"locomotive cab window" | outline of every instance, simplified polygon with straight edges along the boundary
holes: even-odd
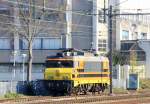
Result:
[[[101,63],[99,62],[85,62],[84,68],[85,70],[85,72],[101,72]]]
[[[46,63],[46,67],[49,68],[73,68],[73,61],[68,60],[70,61],[66,60],[47,60]]]

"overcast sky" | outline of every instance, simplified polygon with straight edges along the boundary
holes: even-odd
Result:
[[[138,10],[123,10],[126,9],[144,9],[140,12],[150,12],[150,0],[121,0],[119,1],[123,3],[120,5],[120,9],[122,9],[122,11],[132,12],[136,12]]]
[[[145,10],[145,12],[148,11],[150,12],[150,4],[150,0],[127,0],[129,1],[125,0],[121,0],[121,2],[125,1],[127,2],[125,2],[120,5],[121,9],[149,9],[149,10]]]

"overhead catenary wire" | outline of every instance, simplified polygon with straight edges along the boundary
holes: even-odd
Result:
[[[66,25],[67,24],[65,20],[64,22],[59,21],[55,22],[57,21],[52,21],[48,20],[38,19],[33,18],[30,20],[35,20],[43,22],[50,23],[61,24],[65,24]],[[23,19],[25,17],[17,17],[3,14],[0,14],[0,16],[3,16],[7,18],[7,17],[10,18],[14,18]],[[71,25],[76,26],[84,27],[91,28],[92,26],[83,25],[75,24],[72,23]],[[25,18],[28,19],[30,18]]]
[[[76,33],[89,33],[89,32],[86,32],[85,31],[83,32],[83,31],[75,31]],[[87,25],[85,27],[89,27],[89,28],[92,28],[92,26],[87,26]],[[63,24],[66,24],[67,23],[61,22],[61,25],[63,23]],[[11,17],[16,18],[14,16],[11,16]],[[48,22],[48,21],[44,21],[44,22]],[[53,28],[55,31],[56,29]],[[50,21],[50,22],[53,22],[53,21]],[[19,24],[16,24],[16,25],[19,25]],[[71,24],[71,25],[74,25],[74,24]],[[79,26],[79,25],[75,24],[76,25]],[[14,25],[14,23],[12,25]],[[48,28],[49,30],[50,28]],[[74,31],[72,32],[73,33]],[[77,36],[77,35],[74,35]],[[84,26],[82,25],[84,27]],[[4,15],[3,15],[4,16]],[[6,15],[5,16],[6,16]],[[10,17],[10,16],[9,16]],[[43,20],[42,20],[43,21]],[[56,23],[56,22],[55,22]],[[59,22],[60,23],[60,22]],[[9,23],[10,24],[10,23]],[[80,25],[81,26],[81,25]],[[57,29],[58,30],[58,29]],[[78,35],[79,36],[79,35]]]
[[[55,11],[63,13],[67,13],[65,12],[70,11],[73,13],[86,16],[99,15],[101,14],[94,14],[89,10],[71,10],[59,9],[47,7],[44,7],[45,10],[53,10],[53,11],[55,14],[54,10]],[[150,8],[141,9],[140,8],[134,9],[126,9],[128,8],[124,9],[116,9],[115,7],[115,10],[139,10],[140,9],[141,11],[144,10],[150,10]],[[43,7],[44,6],[35,5],[31,5],[31,7],[37,7],[34,9],[41,9],[42,11]],[[2,0],[4,1],[15,4],[18,4],[17,2],[13,1],[6,0]],[[25,6],[29,6],[31,4],[23,3],[19,3],[20,4]],[[124,1],[119,3],[113,6],[117,6],[125,2],[125,1],[129,1],[127,0]],[[103,10],[103,8],[98,8],[101,10]],[[13,7],[16,8],[20,8],[18,7]]]
[[[17,26],[21,24],[12,23],[2,22],[1,22],[0,21],[1,24],[6,25],[10,25]],[[60,31],[61,30],[61,31],[65,29],[60,29],[59,29],[47,27],[48,28],[44,27],[46,32],[46,30],[50,30],[57,31],[55,30]],[[86,34],[91,32],[87,31],[75,31],[71,33],[79,33],[77,34],[82,33],[86,33]],[[20,25],[23,26],[27,26],[25,25]],[[108,32],[106,31],[101,31],[104,32]],[[84,36],[83,34],[82,36]],[[1,15],[1,14],[0,13],[0,15]],[[32,28],[32,25],[31,26]],[[20,29],[20,31],[21,31],[21,30]],[[93,33],[93,32],[92,31],[92,33]],[[95,31],[95,33],[96,33],[96,32]],[[93,36],[93,35],[92,34],[92,36]]]
[[[40,20],[42,22],[50,23],[63,24],[68,24],[66,23],[64,22],[66,21],[63,22],[59,21],[55,22],[57,21],[52,21],[48,20],[38,19],[34,18],[34,19],[32,17],[32,20],[38,20],[39,21]],[[135,13],[125,13],[121,14],[114,14],[117,15],[129,15],[129,14],[134,16],[135,15],[150,15],[150,13],[137,13],[139,14]],[[17,17],[9,15],[1,14],[0,15],[1,16],[2,16],[10,18],[15,18],[22,19],[25,17]],[[71,25],[73,26],[77,26],[82,27],[92,28],[92,26],[83,25],[75,24],[72,23]],[[25,18],[28,19],[30,18]],[[95,15],[94,13],[93,15]]]
[[[75,25],[81,27],[79,26],[83,27],[92,28],[92,26],[82,25],[76,24],[72,24],[70,25]],[[67,24],[65,22],[55,22],[56,23],[60,24],[58,23],[63,24]],[[48,22],[53,22],[55,21],[49,21],[41,20],[39,21]],[[88,14],[83,14],[86,15],[90,15]],[[95,14],[90,14],[93,15],[97,15]],[[67,12],[65,11],[63,10],[63,12]],[[123,14],[126,15],[128,14]],[[135,15],[137,14],[132,14]],[[38,20],[37,18],[36,20]],[[8,0],[6,0],[6,1],[7,1]],[[1,14],[0,13],[0,15],[1,15]],[[99,15],[99,14],[98,13],[98,15]],[[119,15],[119,14],[118,13],[118,15]],[[5,14],[5,16],[6,16],[6,15]],[[13,17],[14,19],[14,16]],[[21,17],[20,16],[20,18],[21,18]]]
[[[64,29],[60,28],[58,29],[57,28],[44,27],[44,30],[43,31],[46,31],[46,30],[52,30],[57,32],[57,31],[63,31]],[[75,31],[73,30],[71,33],[77,33],[80,34],[80,33],[86,33],[86,34],[94,33],[90,31]],[[4,22],[0,22],[0,24],[2,24],[2,25],[8,25],[8,26],[12,25],[13,27],[19,24],[14,24],[14,23],[4,23]],[[12,29],[12,30],[10,30],[11,27],[8,27],[8,28],[3,28],[3,27],[0,27],[1,30],[10,30],[10,31],[15,32],[15,30]],[[25,32],[25,31],[22,31],[22,29],[19,30],[21,32]],[[80,35],[80,36],[88,36],[88,35]],[[107,31],[102,31],[102,32],[107,32]],[[92,36],[94,36],[93,34]],[[95,33],[97,33],[95,32]],[[32,26],[31,26],[32,27]],[[76,36],[76,35],[75,35]],[[89,35],[90,36],[90,35]]]
[[[101,15],[99,14],[87,13],[87,11],[82,10],[82,12],[78,12],[71,10],[69,11],[72,11],[72,13],[78,13],[83,15],[84,16],[88,16],[97,15]],[[52,8],[48,8],[44,7],[45,9],[59,11],[65,13],[67,13],[65,12],[69,10],[62,10]],[[13,3],[18,3],[14,1],[4,0],[5,1]],[[41,6],[31,5],[38,8],[43,8],[43,6]],[[117,16],[122,15],[126,15],[124,14],[117,14]],[[20,3],[23,5],[30,5],[28,4]],[[140,13],[136,14],[139,15],[139,14]],[[117,10],[116,8],[115,11]],[[15,8],[16,8],[16,7],[15,6]],[[102,8],[101,7],[101,9],[102,9]],[[83,12],[84,12],[84,13],[83,14]]]
[[[45,10],[50,10],[59,12],[64,13],[66,13],[66,11],[71,11],[73,13],[81,15],[85,15],[86,13],[86,16],[92,16],[87,14],[90,14],[88,12],[90,11],[85,10],[87,11],[83,10],[74,10],[76,11],[72,10],[59,9],[47,7],[44,7]],[[4,0],[3,1],[14,4],[20,4],[24,6],[25,6],[29,7],[28,6],[36,8],[34,9],[38,9],[42,10],[43,8],[43,6],[37,5],[32,5],[31,3],[31,5],[27,3],[20,3],[22,2],[19,3],[14,1]],[[17,8],[19,7],[14,7]]]
[[[116,7],[121,5],[127,2],[128,1],[130,0],[125,0],[123,1],[118,3],[111,7]]]

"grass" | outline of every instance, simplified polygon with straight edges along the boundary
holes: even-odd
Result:
[[[3,96],[3,98],[14,99],[19,98],[24,96],[22,94],[12,93],[9,92],[7,93]]]
[[[128,90],[121,88],[113,88],[112,92],[113,90],[113,94],[127,94],[128,92]],[[109,93],[109,89],[107,89],[106,88],[105,93]]]
[[[113,88],[113,92],[116,94],[127,94],[128,92],[128,90],[121,88]]]

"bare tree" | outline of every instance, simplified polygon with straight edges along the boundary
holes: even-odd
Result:
[[[27,81],[31,81],[32,79],[32,70],[33,52],[33,42],[35,38],[35,37],[39,36],[39,33],[49,33],[49,32],[53,34],[57,34],[61,32],[59,28],[58,30],[56,29],[61,27],[64,28],[64,23],[63,25],[64,19],[64,13],[61,13],[65,11],[66,3],[56,9],[59,9],[54,12],[54,10],[47,9],[46,11],[45,6],[45,0],[37,0],[39,1],[33,0],[17,0],[18,14],[19,19],[20,23],[20,26],[19,31],[17,28],[18,33],[20,37],[26,40],[27,44],[28,58],[27,75]],[[48,24],[49,20],[44,20],[44,17],[48,14],[53,15],[57,17],[58,20],[52,22],[52,25]],[[49,29],[46,27],[53,27],[53,29]],[[61,21],[60,23],[56,21]],[[39,5],[40,4],[42,5]]]
[[[20,37],[25,39],[27,42],[28,58],[27,74],[27,81],[31,81],[32,79],[32,74],[31,76],[32,70],[32,64],[33,58],[33,54],[32,50],[33,50],[32,46],[34,38],[38,33],[40,25],[40,18],[38,19],[36,19],[34,12],[35,14],[35,7],[34,9],[35,1],[33,0],[17,0],[18,14],[19,19],[20,23],[20,27],[18,31],[18,33]],[[21,32],[19,31],[22,30]]]

